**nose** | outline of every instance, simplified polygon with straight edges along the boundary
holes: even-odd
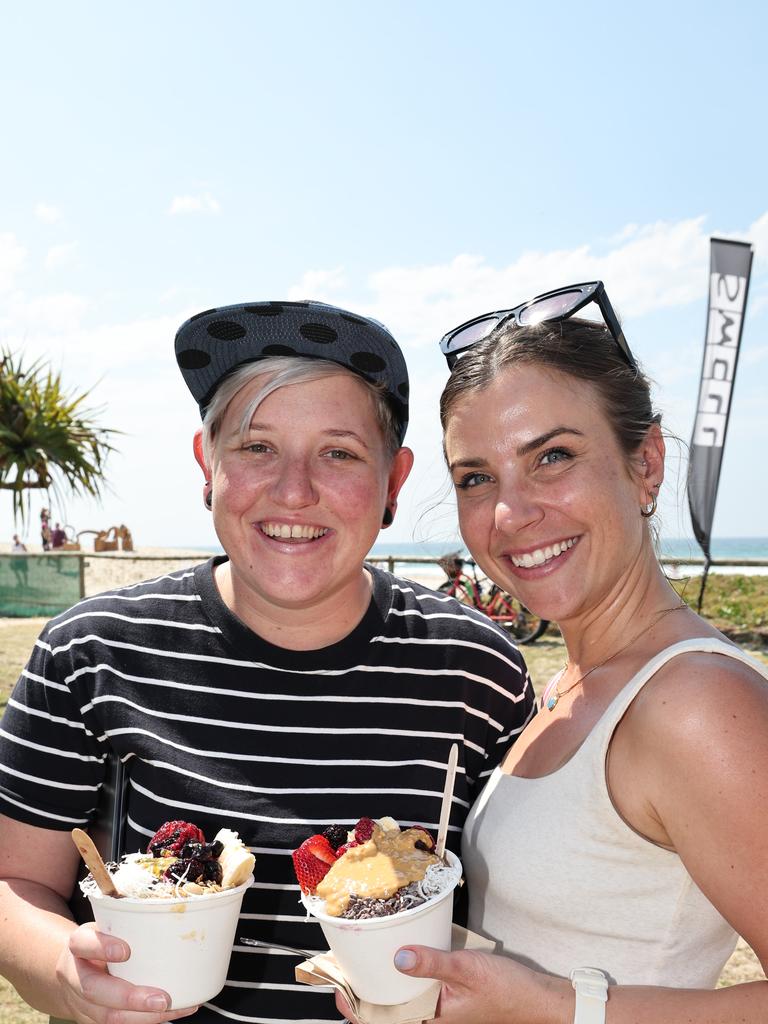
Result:
[[[528,488],[522,486],[509,486],[503,493],[499,495],[494,508],[494,526],[497,531],[509,535],[513,534],[539,522],[543,516],[543,510]]]
[[[290,457],[281,460],[274,479],[272,489],[272,496],[274,500],[286,508],[302,508],[315,504],[318,498],[309,463],[301,457]]]

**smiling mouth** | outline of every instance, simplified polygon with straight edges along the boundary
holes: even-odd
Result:
[[[329,533],[329,528],[307,525],[265,522],[258,525],[261,532],[270,538],[282,540],[289,540],[310,541],[315,540]]]
[[[543,565],[557,558],[575,545],[578,541],[578,537],[574,537],[549,546],[519,555],[510,554],[509,557],[515,567],[520,568],[530,568]]]

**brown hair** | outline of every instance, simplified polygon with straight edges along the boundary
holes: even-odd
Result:
[[[556,323],[544,323],[529,327],[503,326],[472,347],[457,362],[441,396],[440,413],[442,428],[446,430],[453,407],[466,396],[484,390],[508,367],[516,365],[534,365],[552,369],[576,379],[588,382],[596,391],[603,410],[625,455],[629,458],[637,449],[650,426],[661,422],[661,415],[653,409],[650,393],[650,382],[642,371],[629,366],[622,356],[614,339],[604,325],[583,319],[572,318]]]

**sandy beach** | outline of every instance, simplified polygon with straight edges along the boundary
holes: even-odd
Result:
[[[202,563],[218,552],[214,550],[185,549],[147,546],[128,553],[121,551],[95,553],[91,551],[73,552],[49,552],[56,558],[84,558],[84,584],[86,597],[160,576]],[[446,578],[437,565],[413,565],[413,571],[402,572],[405,577],[434,588],[439,586]],[[10,543],[0,543],[0,554],[10,552]],[[30,547],[29,554],[43,554],[38,544]],[[376,561],[379,566],[386,568],[386,562]]]

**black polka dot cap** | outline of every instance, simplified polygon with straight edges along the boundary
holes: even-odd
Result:
[[[399,424],[401,444],[408,424],[408,374],[403,354],[389,331],[377,321],[316,301],[296,302],[262,302],[224,306],[199,313],[187,320],[178,330],[175,340],[176,359],[186,382],[203,413],[222,379],[241,364],[273,356],[299,356],[325,359],[338,363],[366,379],[384,385]]]

